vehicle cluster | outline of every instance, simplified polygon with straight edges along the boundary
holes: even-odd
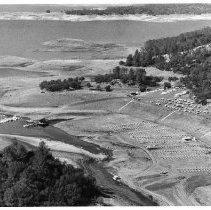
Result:
[[[208,108],[207,106],[203,106],[198,104],[196,104],[192,101],[179,98],[175,98],[169,99],[162,98],[152,101],[150,101],[151,103],[156,105],[159,106],[163,105],[169,110],[177,110],[183,112],[187,112],[197,114],[209,114]]]

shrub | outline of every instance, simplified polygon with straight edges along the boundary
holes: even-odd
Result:
[[[125,62],[121,60],[119,63],[119,65],[123,65],[124,67],[125,63]]]
[[[139,88],[141,92],[145,92],[146,90],[146,85],[140,85]]]
[[[167,89],[171,88],[171,83],[167,82],[165,82],[164,85],[164,89]]]
[[[80,89],[81,87],[81,83],[83,79],[84,81],[84,77],[79,78],[75,77],[77,78],[72,78],[64,79],[62,82],[59,78],[58,80],[44,81],[39,84],[39,86],[41,90],[46,89],[48,91],[54,92],[56,91],[69,90],[71,88],[76,89]]]
[[[102,86],[98,85],[96,86],[96,90],[97,90],[101,91],[101,87]]]
[[[168,80],[169,82],[174,81],[180,80],[178,78],[174,76],[175,77],[169,77]]]
[[[105,87],[106,92],[111,92],[112,90],[110,85],[109,85]]]
[[[87,87],[89,88],[93,86],[89,83],[87,83]]]

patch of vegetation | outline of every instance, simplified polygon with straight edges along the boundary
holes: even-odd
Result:
[[[108,8],[102,10],[98,9],[84,9],[76,10],[74,9],[70,10],[66,10],[65,13],[69,15],[118,15],[139,14],[146,14],[155,16],[158,15],[180,14],[196,14],[211,13],[211,5],[209,4],[147,4],[143,5],[138,5],[126,6],[106,7]]]
[[[120,67],[118,66],[113,69],[113,73],[111,73],[103,75],[97,75],[95,78],[95,82],[98,83],[106,82],[107,83],[111,82],[112,84],[112,81],[118,79],[123,83],[129,85],[139,85],[139,87],[143,87],[144,86],[146,90],[147,85],[153,87],[158,85],[158,82],[160,82],[164,79],[162,77],[148,76],[146,76],[146,72],[145,69],[141,68],[137,68],[135,69],[131,68],[129,69],[125,67]]]
[[[99,188],[96,185],[94,179],[84,174],[83,169],[76,169],[69,165],[62,163],[57,159],[54,158],[49,150],[43,142],[33,151],[27,151],[25,147],[15,141],[12,145],[6,147],[0,155],[0,206],[12,207],[29,206],[82,206],[93,205],[100,194]]]
[[[81,83],[84,79],[84,77],[79,77],[81,78],[75,77],[77,78],[71,78],[65,79],[62,81],[61,79],[48,81],[42,81],[39,85],[40,89],[42,90],[46,89],[45,90],[53,92],[58,91],[68,90],[73,89],[73,90],[80,89],[81,87]]]
[[[112,90],[110,85],[107,85],[105,88],[106,92],[111,92]]]
[[[171,83],[169,82],[164,82],[164,89],[168,89],[171,88]]]
[[[180,80],[178,79],[180,78],[173,76],[175,77],[171,77],[171,75],[168,79],[169,82],[174,81]]]

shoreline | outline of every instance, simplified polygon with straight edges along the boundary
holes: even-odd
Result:
[[[68,15],[64,13],[55,12],[49,13],[44,13],[46,12],[41,13],[29,12],[0,12],[0,20],[29,20],[50,21],[57,21],[78,22],[100,21],[121,21],[125,20],[130,21],[156,22],[167,22],[188,21],[207,20],[211,20],[211,13],[204,13],[200,15],[194,14],[181,14],[159,15],[154,15],[156,16],[144,14],[126,15]]]

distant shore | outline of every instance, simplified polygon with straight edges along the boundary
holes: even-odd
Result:
[[[68,15],[64,13],[55,12],[47,13],[22,12],[0,12],[0,20],[46,20],[67,21],[74,22],[95,21],[102,21],[123,20],[135,21],[156,22],[171,22],[184,21],[191,20],[189,21],[202,20],[211,20],[211,14],[209,13],[199,15],[191,14],[181,14],[161,15],[157,15],[155,16],[143,14],[129,15]]]

